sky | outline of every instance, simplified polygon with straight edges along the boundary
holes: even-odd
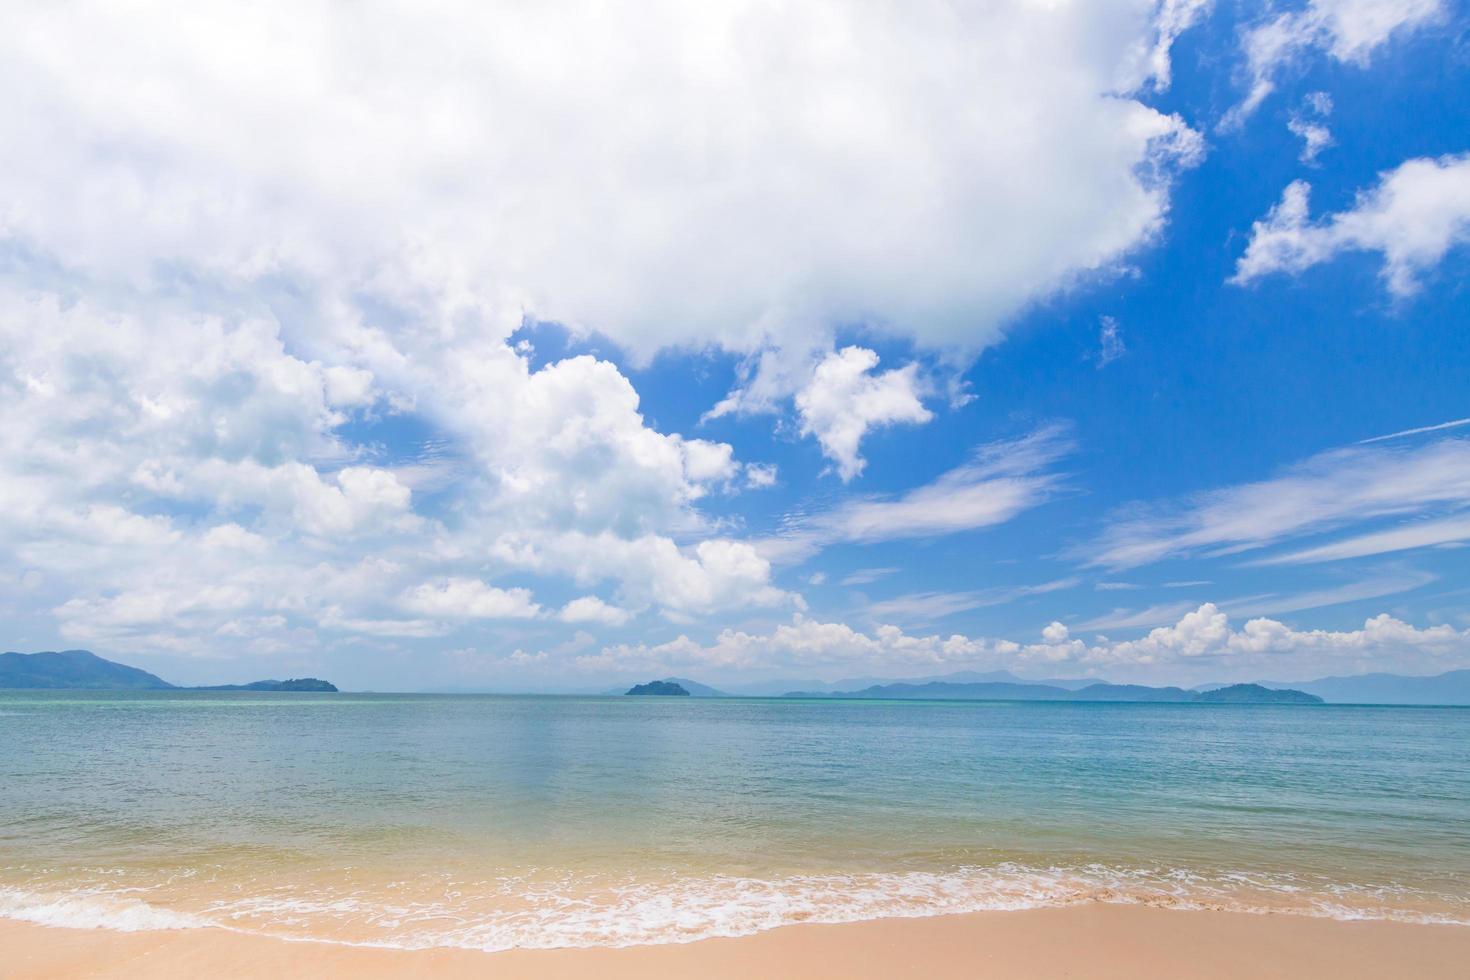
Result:
[[[1184,685],[1386,671],[1425,675],[1470,666],[1470,15],[1454,0],[841,2],[350,4],[294,1],[235,7],[10,3],[0,18],[0,648],[85,649],[191,684],[314,674],[350,689],[584,691],[672,674],[730,687],[782,678],[920,677],[969,669]]]

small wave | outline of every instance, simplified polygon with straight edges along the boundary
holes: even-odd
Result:
[[[286,939],[408,949],[463,948],[490,952],[517,949],[654,945],[743,936],[798,923],[832,923],[1109,903],[1167,908],[1470,925],[1470,901],[1394,886],[1344,885],[1283,875],[1203,875],[1179,869],[1040,868],[1009,865],[938,872],[805,875],[760,879],[713,875],[653,881],[509,878],[475,883],[396,882],[381,888],[344,890],[319,885],[282,885],[204,905],[197,914],[169,911],[117,892],[39,893],[0,889],[0,915],[48,925],[133,931],[214,926]]]
[[[0,917],[49,926],[134,932],[207,927],[215,924],[199,916],[160,908],[141,900],[96,891],[60,892],[36,892],[0,887]]]

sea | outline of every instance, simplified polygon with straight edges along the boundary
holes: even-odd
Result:
[[[57,926],[127,930],[221,928],[294,939],[406,948],[453,947],[489,950],[672,943],[800,924],[1104,903],[1470,925],[1470,711],[1465,708],[702,698],[160,692],[138,693],[0,692],[0,916]]]

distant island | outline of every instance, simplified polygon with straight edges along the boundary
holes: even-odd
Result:
[[[736,696],[722,690],[685,678],[670,676],[659,679],[663,682],[683,688],[688,695],[697,698],[726,698]],[[622,696],[628,693],[622,686],[598,692],[604,695],[617,696]]]
[[[104,659],[86,650],[67,650],[27,654],[12,652],[0,653],[0,689],[49,690],[185,690],[283,692],[337,692],[337,688],[328,681],[315,678],[299,678],[283,680],[263,680],[241,685],[222,685],[198,687],[183,687],[172,684],[146,671]]]
[[[668,681],[655,681],[637,685],[624,692],[628,695],[681,696],[689,697],[691,693],[679,684]]]
[[[1326,703],[1322,697],[1294,689],[1278,689],[1268,688],[1258,684],[1236,684],[1194,694],[1193,701],[1204,703],[1268,703],[1291,704],[1321,704]]]
[[[263,680],[240,685],[219,685],[194,687],[188,689],[207,691],[257,691],[280,692],[311,692],[328,693],[337,692],[339,688],[327,681],[310,677],[281,680]]]
[[[1267,689],[1294,689],[1318,696],[1329,704],[1418,705],[1470,705],[1470,668],[1431,675],[1419,676],[1378,673],[1291,680],[1253,678],[1249,679]],[[911,677],[852,677],[830,680],[812,678],[774,677],[733,684],[726,696],[782,696],[791,691],[813,696],[862,691],[867,688],[897,684],[923,685],[935,682],[954,684],[1004,683],[1027,686],[1038,685],[1075,691],[1101,684],[1111,700],[1129,691],[1145,696],[1130,699],[1140,700],[1155,696],[1143,694],[1148,691],[1180,691],[1176,688],[1150,688],[1140,685],[1112,684],[1100,677],[1023,678],[1005,670],[964,670],[938,675]],[[1202,682],[1188,685],[1188,694],[1226,687],[1227,683]],[[681,678],[664,678],[679,681],[697,698],[702,692]]]
[[[1092,684],[1075,690],[1053,685],[1004,682],[986,682],[964,683],[932,681],[925,683],[897,683],[871,686],[857,691],[837,692],[792,692],[783,696],[792,698],[942,700],[1122,701],[1136,702],[1322,704],[1323,698],[1295,689],[1274,689],[1255,684],[1235,684],[1197,693],[1176,687],[1159,688],[1140,685]]]

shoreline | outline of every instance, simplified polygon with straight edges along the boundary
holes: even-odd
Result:
[[[66,977],[128,978],[253,977],[350,977],[354,980],[395,977],[469,978],[493,973],[497,978],[639,978],[655,975],[700,976],[702,980],[756,976],[874,978],[901,976],[1018,978],[1072,976],[1095,978],[1230,978],[1242,976],[1332,980],[1389,976],[1460,978],[1470,957],[1470,927],[1381,921],[1351,921],[1291,915],[1167,909],[1093,902],[1072,907],[869,920],[849,923],[788,925],[748,936],[663,945],[490,952],[449,948],[408,950],[283,939],[214,928],[136,932],[65,928],[0,918],[0,979],[43,980]]]

